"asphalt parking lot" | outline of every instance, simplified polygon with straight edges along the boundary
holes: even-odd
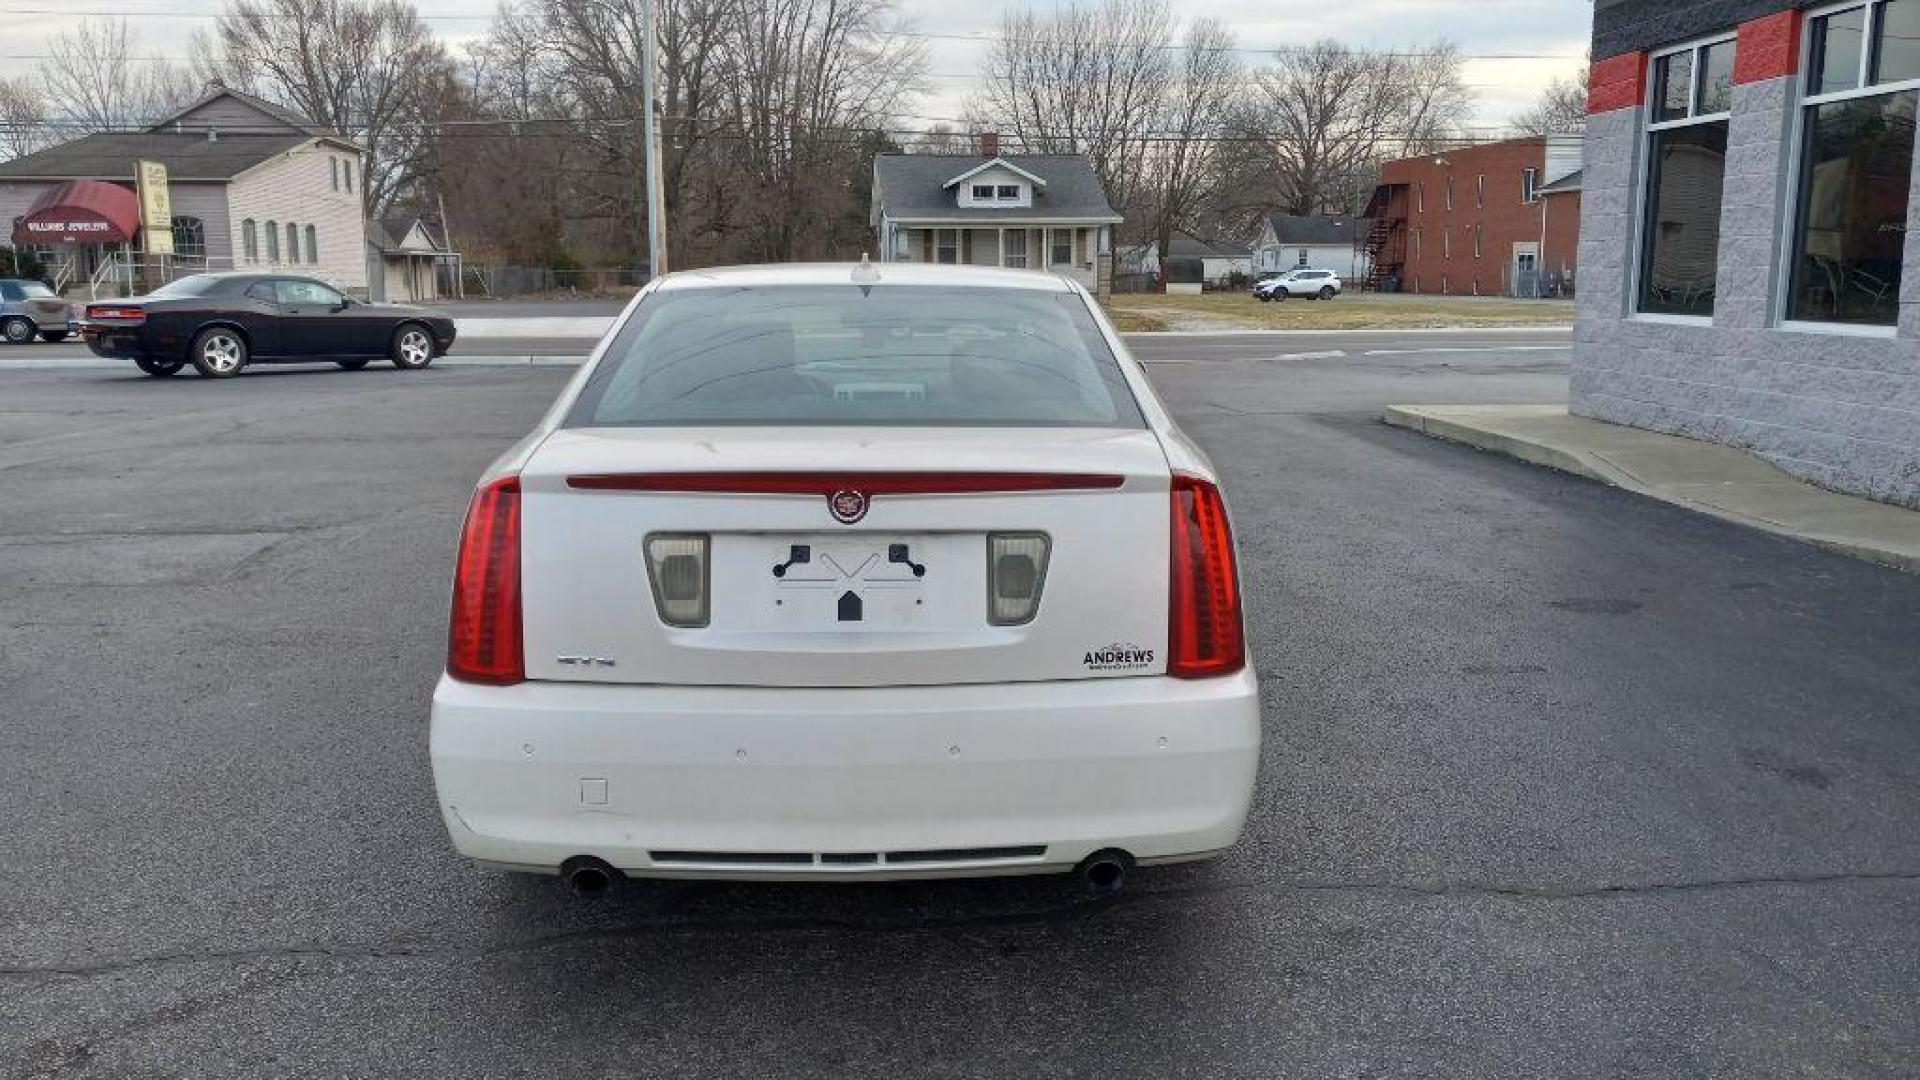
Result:
[[[0,1076],[19,1077],[747,1076],[1900,1077],[1920,1066],[1920,580],[1376,422],[1387,401],[1551,400],[1565,391],[1561,335],[1141,339],[1157,385],[1225,472],[1235,506],[1268,728],[1262,779],[1246,839],[1217,863],[1144,872],[1121,902],[1085,902],[1063,878],[842,887],[646,884],[588,903],[547,882],[478,871],[451,855],[435,810],[426,761],[426,704],[443,655],[445,594],[459,518],[475,475],[542,412],[569,372],[555,367],[282,368],[219,383],[100,367],[0,371]]]

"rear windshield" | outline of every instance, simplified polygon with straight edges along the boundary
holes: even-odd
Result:
[[[567,418],[567,426],[777,425],[1032,426],[1142,427],[1143,420],[1122,372],[1085,303],[1077,294],[1034,289],[847,285],[667,289],[648,296],[616,337]]]
[[[152,291],[148,295],[155,298],[178,297],[196,297],[209,293],[221,279],[210,275],[191,275],[168,283]]]
[[[24,296],[30,298],[43,298],[54,297],[55,293],[44,284],[39,282],[26,281],[20,283],[19,288]]]

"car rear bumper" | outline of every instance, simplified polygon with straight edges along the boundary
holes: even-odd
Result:
[[[432,704],[431,757],[441,810],[456,849],[481,862],[549,873],[575,855],[591,855],[639,876],[857,879],[1002,874],[1068,869],[1096,850],[1118,847],[1144,863],[1202,857],[1232,845],[1245,823],[1258,760],[1260,727],[1256,680],[1246,671],[1227,678],[1191,681],[1151,677],[1005,685],[860,689],[682,688],[545,683],[489,688],[441,678]]]
[[[149,356],[150,351],[143,336],[137,331],[105,327],[95,324],[81,324],[79,330],[90,351],[98,356],[119,359],[137,359]]]

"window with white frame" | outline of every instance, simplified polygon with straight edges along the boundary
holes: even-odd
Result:
[[[1734,39],[1729,36],[1658,52],[1651,58],[1647,161],[1638,270],[1637,312],[1653,314],[1711,317],[1714,311],[1721,214],[1733,80]]]
[[[1450,175],[1445,181],[1444,196],[1444,205],[1446,210],[1450,211],[1454,209],[1454,180]]]
[[[972,184],[971,189],[971,197],[978,201],[990,201],[994,199],[994,184]]]
[[[1003,265],[1013,268],[1025,268],[1027,264],[1027,245],[1028,237],[1026,229],[1017,229],[1003,231]]]
[[[1920,0],[1878,0],[1817,10],[1808,19],[1792,250],[1784,315],[1789,320],[1892,327],[1897,321],[1920,79]]]
[[[1485,174],[1478,174],[1476,177],[1476,183],[1475,204],[1476,208],[1484,208],[1485,204]]]
[[[1443,226],[1442,231],[1442,259],[1450,259],[1451,255],[1451,230],[1450,226]]]
[[[958,262],[959,248],[958,229],[938,229],[936,233],[936,262],[944,264],[954,264]]]
[[[1020,196],[1020,189],[1018,185],[1008,184],[997,185],[996,192],[997,199],[1004,201],[1017,201]]]
[[[1480,259],[1483,255],[1484,224],[1477,224],[1472,227],[1473,247],[1473,258]]]
[[[1522,203],[1530,204],[1538,200],[1539,170],[1534,167],[1527,167],[1523,169],[1522,184]]]

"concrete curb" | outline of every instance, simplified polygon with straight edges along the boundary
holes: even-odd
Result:
[[[1518,433],[1470,423],[1416,407],[1387,406],[1381,418],[1387,424],[1587,478],[1726,521],[1798,540],[1861,560],[1910,573],[1920,574],[1920,542],[1895,546],[1870,538],[1810,529],[1679,494],[1663,485],[1649,483],[1612,461],[1601,450],[1556,444]],[[1915,536],[1920,538],[1920,511],[1910,511],[1858,497],[1819,489],[1780,472],[1776,483],[1785,488],[1818,490],[1834,499],[1885,507],[1894,513],[1913,514]],[[1677,436],[1655,436],[1687,442]]]

